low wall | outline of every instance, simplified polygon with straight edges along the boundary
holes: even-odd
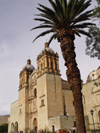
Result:
[[[8,123],[8,117],[10,116],[0,116],[0,125],[7,123]]]
[[[55,131],[57,131],[59,129],[67,130],[72,129],[75,124],[75,116],[59,116],[55,117],[49,118],[49,130],[52,131],[52,127],[54,126],[55,127]],[[86,130],[89,130],[89,127],[88,118],[89,117],[85,116],[85,122]]]

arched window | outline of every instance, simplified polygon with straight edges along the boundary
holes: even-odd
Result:
[[[41,71],[43,68],[43,66],[41,62]]]
[[[38,73],[39,71],[39,65],[38,67]]]
[[[99,120],[100,122],[100,110],[98,113]]]
[[[94,74],[92,74],[92,80],[94,80]]]
[[[35,131],[36,133],[37,131],[37,120],[38,119],[34,118],[33,123],[33,128]]]
[[[73,102],[73,107],[74,105],[74,100]]]
[[[55,127],[56,126],[52,125],[52,132],[55,132]]]
[[[53,71],[53,61],[51,59],[51,67]]]
[[[15,122],[15,131],[18,131],[18,122]]]
[[[12,122],[11,127],[11,132],[15,132],[14,122],[13,124]]]
[[[34,97],[37,97],[37,89],[35,87],[34,92]]]
[[[76,121],[74,121],[74,127],[76,127]]]

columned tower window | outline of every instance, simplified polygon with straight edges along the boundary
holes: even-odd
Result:
[[[34,92],[34,97],[37,97],[37,89],[35,87]]]

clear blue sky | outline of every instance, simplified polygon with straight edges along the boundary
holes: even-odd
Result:
[[[0,115],[7,114],[11,113],[10,112],[10,104],[18,99],[19,76],[19,74],[22,69],[26,64],[27,59],[30,57],[35,68],[37,67],[36,64],[36,60],[37,56],[41,51],[44,47],[45,42],[49,39],[49,35],[48,35],[44,37],[40,38],[33,43],[32,42],[35,37],[41,32],[40,30],[30,31],[30,29],[39,24],[33,20],[34,16],[34,14],[37,14],[37,10],[36,7],[38,6],[37,3],[40,3],[44,5],[49,5],[47,0],[0,0]],[[85,49],[86,45],[85,42],[85,38],[83,35],[82,38],[76,37],[75,44],[76,49],[75,49],[77,57],[76,58],[81,74],[81,79],[85,82],[88,75],[91,71],[96,70],[99,66],[99,60],[97,59],[93,59],[88,56],[85,55]],[[53,41],[50,46],[55,52],[58,52],[59,56],[59,63],[62,76],[60,76],[64,79],[66,79],[66,75],[65,74],[66,70],[60,49],[60,45],[57,41]],[[90,8],[94,7],[95,3],[96,4],[95,0],[92,0],[92,5]]]

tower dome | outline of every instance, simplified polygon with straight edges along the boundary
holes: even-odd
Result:
[[[31,64],[31,60],[29,58],[27,61],[27,65],[26,65],[22,68],[24,69],[27,68],[25,69],[35,70],[34,66],[32,65]]]
[[[35,69],[33,65],[31,65],[31,61],[29,58],[27,61],[27,64],[25,65],[20,73],[19,78],[20,76],[19,90],[20,90],[24,87],[28,87],[29,85],[29,78],[31,74]]]
[[[49,46],[49,45],[46,41],[45,46],[42,50],[39,55],[40,55],[45,51],[47,51],[53,54],[54,52]]]

